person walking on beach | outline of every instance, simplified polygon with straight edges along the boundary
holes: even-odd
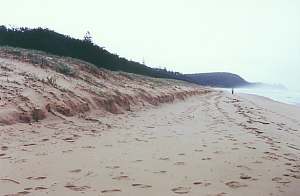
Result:
[[[232,96],[234,93],[234,89],[233,87],[231,93],[232,91]]]

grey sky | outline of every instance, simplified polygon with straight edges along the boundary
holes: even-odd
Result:
[[[110,51],[124,57],[141,62],[143,58],[148,66],[159,66],[185,73],[220,71],[225,71],[237,73],[251,81],[259,81],[273,83],[282,83],[290,87],[300,89],[300,78],[300,0],[150,0],[63,0],[1,0],[0,24],[33,27],[47,27],[61,33],[70,35],[77,38],[82,38],[88,29],[91,33],[95,43],[105,47]]]

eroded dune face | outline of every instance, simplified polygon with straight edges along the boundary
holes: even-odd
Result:
[[[97,68],[93,65],[83,61],[75,59],[50,55],[40,52],[21,49],[7,48],[0,48],[0,98],[0,124],[13,124],[19,122],[30,122],[42,120],[46,118],[62,118],[70,116],[79,115],[83,117],[89,112],[98,111],[107,112],[115,114],[123,113],[124,111],[133,110],[146,105],[158,105],[162,103],[172,102],[177,99],[184,99],[189,96],[198,94],[207,93],[209,90],[205,88],[174,80],[158,79],[120,72],[113,72],[106,70]]]

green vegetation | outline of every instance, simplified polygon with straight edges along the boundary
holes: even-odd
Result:
[[[115,71],[121,71],[154,77],[177,79],[192,82],[194,81],[186,76],[177,72],[171,72],[164,69],[154,69],[137,62],[131,61],[109,52],[102,47],[95,45],[92,41],[91,35],[87,33],[83,40],[72,38],[66,35],[60,34],[48,29],[38,28],[34,29],[24,28],[8,28],[4,26],[0,26],[0,46],[8,46],[15,47],[38,50],[61,56],[66,56],[75,58],[86,61],[99,67]],[[75,74],[68,65],[62,65],[57,68],[59,72],[71,76]],[[94,68],[92,71],[95,72]]]
[[[76,71],[72,69],[72,67],[68,65],[64,64],[58,64],[56,68],[56,71],[68,76],[74,76],[76,75]]]
[[[55,88],[57,88],[58,84],[57,86],[57,80],[56,76],[48,76],[47,78],[47,82],[44,83],[47,83],[54,87]]]

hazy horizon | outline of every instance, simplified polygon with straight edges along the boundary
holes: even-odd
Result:
[[[282,84],[288,87],[300,90],[298,76],[300,72],[300,1],[254,0],[246,0],[242,1],[234,0],[222,1],[212,0],[208,1],[184,0],[149,1],[135,0],[119,1],[115,0],[107,1],[100,0],[75,2],[69,1],[47,0],[43,1],[35,0],[11,0],[2,2],[2,10],[0,14],[0,25],[23,27],[44,27],[77,38],[82,39],[86,31],[90,31],[95,44],[102,46],[111,52],[132,60],[140,62],[144,60],[146,65],[152,67],[162,67],[183,73],[222,72],[231,72],[239,75],[251,82],[264,82],[274,84]]]

